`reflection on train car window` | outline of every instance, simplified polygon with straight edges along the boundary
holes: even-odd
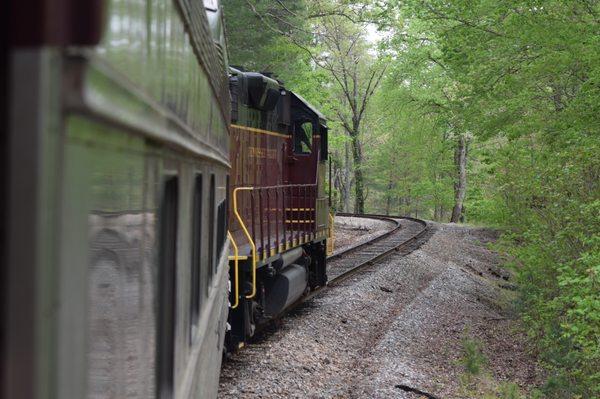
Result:
[[[157,342],[156,377],[158,398],[172,398],[174,379],[175,314],[176,299],[177,243],[178,213],[178,177],[170,177],[165,181],[160,213],[160,234],[158,294]]]
[[[215,239],[214,241],[215,235],[215,175],[211,174],[210,184],[209,203],[209,226],[208,230],[209,236],[209,258],[210,266],[209,268],[211,276],[216,273],[215,250]]]
[[[192,211],[192,251],[191,276],[190,305],[190,329],[189,327],[190,343],[193,338],[195,329],[198,323],[201,305],[200,281],[201,279],[201,265],[202,261],[201,254],[202,232],[202,204],[203,178],[200,173],[195,177],[194,184]]]
[[[310,154],[312,149],[313,129],[312,121],[301,122],[295,123],[294,130],[294,153],[299,154]]]

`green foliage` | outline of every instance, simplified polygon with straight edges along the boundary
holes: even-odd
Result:
[[[495,394],[495,398],[500,399],[525,399],[521,394],[519,387],[513,383],[504,383],[500,385],[498,391],[496,396]]]
[[[462,341],[463,353],[459,361],[464,368],[464,372],[461,376],[461,397],[489,399],[525,399],[518,385],[509,381],[500,382],[495,379],[487,368],[488,360],[482,351],[482,347],[483,343],[467,336]],[[532,391],[530,398],[542,398],[534,391]]]
[[[306,50],[299,47],[280,32],[289,32],[291,27],[295,27],[293,34],[300,41],[309,41],[306,31],[310,30],[309,23],[304,17],[307,11],[307,4],[304,0],[286,1],[285,9],[275,2],[268,1],[224,0],[223,5],[225,15],[229,58],[231,64],[253,71],[270,72],[285,83],[286,87],[299,93],[310,102],[327,112],[331,107],[327,87],[331,85],[331,78],[323,71],[311,64],[311,56]]]
[[[446,138],[446,125],[445,116],[430,112],[414,100],[414,96],[425,96],[420,88],[415,86],[398,84],[398,80],[409,73],[416,77],[421,72],[416,66],[394,64],[390,69],[390,73],[377,94],[369,111],[367,134],[365,149],[367,156],[366,172],[369,190],[368,207],[371,212],[413,215],[432,219],[447,220],[453,203],[452,178],[453,174],[452,155],[452,145]]]
[[[232,65],[240,66],[252,71],[289,72],[289,76],[295,75],[297,68],[303,69],[301,50],[290,43],[277,30],[286,28],[286,26],[294,26],[303,27],[305,23],[302,19],[302,10],[306,7],[304,1],[286,1],[289,12],[283,12],[275,1],[223,0],[229,57]],[[276,15],[276,18],[267,19],[267,15]]]

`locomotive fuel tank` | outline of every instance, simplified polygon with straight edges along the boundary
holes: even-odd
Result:
[[[294,263],[285,267],[271,279],[266,285],[266,299],[265,314],[269,316],[276,316],[301,297],[306,290],[308,285],[308,272],[306,266]]]

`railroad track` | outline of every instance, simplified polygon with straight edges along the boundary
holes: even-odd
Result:
[[[388,221],[395,224],[394,228],[366,242],[358,244],[339,252],[335,253],[327,258],[328,286],[333,286],[355,273],[397,251],[407,250],[412,251],[415,244],[419,244],[429,230],[428,224],[422,220],[408,217],[373,215],[339,213],[338,216],[358,217]]]
[[[353,246],[333,254],[327,258],[327,265],[328,281],[326,287],[320,287],[301,298],[282,313],[276,319],[322,293],[328,289],[337,285],[353,275],[365,270],[376,262],[396,252],[407,254],[415,250],[427,240],[431,230],[429,224],[422,220],[410,217],[392,216],[373,214],[360,214],[338,213],[337,216],[365,218],[390,221],[395,225],[392,229],[375,237],[368,241]]]

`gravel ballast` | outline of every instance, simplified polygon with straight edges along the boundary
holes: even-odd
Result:
[[[533,359],[528,355],[521,336],[513,328],[515,324],[505,305],[510,292],[501,288],[511,276],[500,268],[498,255],[485,248],[483,243],[494,239],[494,234],[488,230],[432,223],[435,233],[421,248],[406,256],[395,254],[302,305],[284,318],[277,326],[261,334],[257,341],[230,357],[222,367],[219,398],[421,398],[426,392],[437,398],[482,397],[476,395],[466,396],[461,380],[463,369],[460,363],[465,336],[481,341],[491,379],[495,381],[512,381],[525,389],[536,381],[537,373]],[[409,393],[405,387],[415,388]]]

